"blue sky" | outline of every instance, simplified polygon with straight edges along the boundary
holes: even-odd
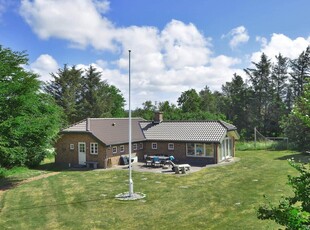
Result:
[[[229,0],[130,0],[31,0],[0,0],[0,44],[16,51],[26,50],[30,58],[27,68],[39,74],[44,82],[50,79],[49,73],[55,72],[65,64],[86,68],[91,64],[103,72],[103,79],[119,88],[127,100],[128,92],[128,49],[132,49],[132,103],[134,107],[139,106],[146,100],[176,102],[177,98],[186,90],[193,88],[200,92],[206,85],[212,90],[220,90],[222,85],[231,80],[234,72],[246,77],[242,69],[249,67],[252,61],[258,61],[262,51],[272,58],[280,52],[286,57],[295,58],[310,44],[310,18],[308,12],[310,1],[306,0],[237,0],[233,1]]]

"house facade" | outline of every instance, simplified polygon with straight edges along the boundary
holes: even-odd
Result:
[[[132,156],[136,159],[140,161],[144,160],[145,155],[173,155],[178,163],[188,163],[194,165],[216,164],[235,155],[235,142],[239,137],[236,127],[223,121],[163,121],[163,113],[156,113],[153,121],[146,121],[140,118],[132,118]],[[98,162],[98,167],[105,168],[120,164],[120,157],[129,153],[128,144],[128,130],[129,122],[128,118],[88,118],[63,130],[55,146],[56,150],[56,163],[63,163],[71,165],[82,165],[86,162]]]

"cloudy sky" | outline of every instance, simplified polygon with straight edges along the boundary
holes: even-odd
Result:
[[[295,59],[310,43],[310,19],[308,11],[310,7],[310,0],[233,0],[94,0],[0,0],[0,45],[19,51],[26,50],[29,56],[29,69],[40,74],[42,81],[50,80],[50,73],[55,72],[65,64],[86,68],[91,64],[103,72],[103,79],[119,88],[127,100],[128,96],[128,50],[131,50],[132,103],[133,107],[140,107],[145,100],[160,101],[169,101],[176,104],[177,99],[184,91],[193,88],[199,91],[207,85],[211,90],[220,90],[222,85],[231,80],[234,72],[244,76],[243,69],[249,67],[253,61],[258,61],[262,51],[272,58],[280,52],[285,56]]]

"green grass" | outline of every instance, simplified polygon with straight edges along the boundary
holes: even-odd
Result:
[[[161,174],[133,172],[134,191],[147,194],[145,199],[137,201],[119,201],[114,198],[117,194],[128,191],[128,170],[65,171],[47,178],[27,183],[5,192],[0,199],[0,229],[176,229],[277,229],[282,227],[271,221],[261,221],[256,218],[256,209],[265,202],[263,195],[266,194],[273,203],[277,203],[281,196],[291,194],[290,188],[287,184],[287,174],[297,174],[285,161],[293,156],[304,161],[308,160],[307,156],[286,151],[244,151],[236,153],[241,160],[231,165],[203,169],[199,172],[186,175]]]
[[[285,142],[287,141],[266,141],[256,142],[256,143],[253,141],[240,141],[236,142],[236,150],[238,151],[261,150],[286,150],[290,148],[290,145]]]

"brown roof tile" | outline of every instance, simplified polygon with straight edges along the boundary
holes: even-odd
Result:
[[[63,132],[89,132],[101,141],[107,145],[117,144],[128,143],[129,137],[129,122],[128,118],[89,118],[78,123],[63,130]],[[145,138],[139,124],[140,121],[145,121],[141,118],[132,118],[132,142],[136,142],[145,140]]]

